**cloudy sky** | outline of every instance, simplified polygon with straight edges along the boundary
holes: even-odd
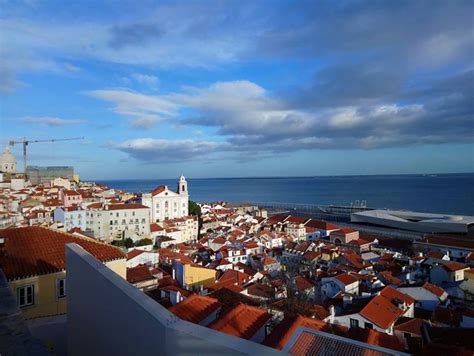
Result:
[[[466,172],[474,172],[474,48],[473,1],[235,1],[102,1],[99,8],[96,1],[0,1],[0,129],[2,146],[10,139],[25,137],[35,139],[85,136],[83,141],[48,144],[31,144],[30,149],[31,164],[73,165],[83,178],[168,178],[183,174],[194,177],[286,176]],[[14,153],[20,158],[20,147],[15,147]]]

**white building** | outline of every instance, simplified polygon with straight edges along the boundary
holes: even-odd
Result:
[[[2,155],[0,157],[0,172],[9,173],[15,173],[16,171],[16,160],[13,154],[12,154],[9,146],[7,146],[4,151]]]
[[[159,263],[159,253],[152,251],[147,251],[136,248],[138,249],[133,249],[127,253],[127,268],[132,268],[142,264],[151,267],[157,266]]]
[[[142,199],[142,204],[150,208],[150,217],[152,222],[157,222],[170,219],[180,218],[188,215],[188,202],[189,198],[187,186],[187,182],[184,176],[179,177],[177,191],[170,190],[167,186],[160,186],[150,193],[143,194]]]
[[[79,207],[75,206],[73,207],[59,207],[54,210],[54,221],[58,221],[62,223],[67,232],[68,231],[76,227],[81,229],[83,231],[87,230],[86,217],[86,212]]]
[[[86,215],[86,222],[87,230],[91,230],[96,238],[109,240],[122,237],[129,238],[136,240],[150,237],[150,232],[149,207],[139,204],[114,204],[102,206],[101,202],[88,205]]]
[[[443,289],[427,282],[422,286],[398,288],[399,291],[412,297],[416,302],[415,307],[423,309],[433,311],[437,308],[439,304],[444,302],[447,299],[448,295]]]

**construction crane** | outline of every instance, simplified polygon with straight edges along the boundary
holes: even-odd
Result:
[[[9,141],[9,146],[13,146],[16,144],[22,144],[23,146],[23,157],[24,169],[24,173],[26,176],[27,160],[27,146],[31,143],[36,143],[57,142],[62,141],[81,140],[85,138],[83,137],[78,137],[74,138],[67,138],[55,139],[33,140],[28,140],[25,138],[22,140],[17,141],[13,140]]]

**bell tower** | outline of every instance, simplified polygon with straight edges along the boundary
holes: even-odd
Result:
[[[178,182],[178,193],[181,195],[188,195],[188,189],[187,182],[184,176],[182,175],[181,175]]]

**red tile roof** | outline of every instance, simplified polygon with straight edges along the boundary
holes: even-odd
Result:
[[[148,209],[150,208],[146,206],[141,204],[113,204],[107,206],[106,210],[117,210],[136,209]]]
[[[196,294],[195,293],[178,304],[168,309],[175,315],[184,320],[195,323],[199,323],[206,318],[212,313],[216,311],[222,305],[217,299],[206,296]]]
[[[401,292],[394,288],[387,286],[380,292],[380,296],[381,295],[393,302],[397,300],[400,300],[404,302],[408,305],[411,305],[415,303],[415,300],[410,296]]]
[[[350,285],[350,284],[358,282],[358,278],[348,273],[344,273],[337,276],[335,278],[345,285]]]
[[[327,222],[323,221],[313,220],[312,219],[308,221],[305,226],[327,231],[330,230],[336,230],[340,228],[337,226]]]
[[[162,185],[160,186],[159,186],[153,190],[151,194],[153,195],[151,196],[154,196],[161,193],[166,190],[166,186]]]
[[[403,321],[395,326],[395,330],[404,332],[408,332],[415,335],[421,336],[421,328],[424,320],[419,318],[410,318],[409,320]]]
[[[223,274],[218,280],[218,282],[222,282],[230,280],[234,283],[237,283],[239,286],[244,284],[250,280],[251,278],[252,277],[247,274],[236,270],[227,269]]]
[[[134,249],[130,251],[127,254],[127,260],[134,259],[132,258],[136,257],[141,254],[145,252],[144,250]]]
[[[451,261],[449,262],[443,263],[443,265],[442,265],[446,270],[450,272],[454,272],[459,270],[466,269],[467,267],[467,266],[463,264],[458,262]]]
[[[423,288],[434,294],[440,298],[446,293],[443,289],[439,287],[428,282],[426,282],[423,286]]]
[[[99,242],[93,239],[73,235],[38,226],[30,226],[32,227],[11,228],[0,230],[0,237],[5,238],[4,251],[4,256],[0,258],[0,263],[5,274],[8,280],[25,278],[30,276],[54,273],[64,270],[66,265],[65,260],[65,245],[69,243],[75,243],[79,245],[92,255],[102,262],[112,261],[118,259],[125,259],[124,253],[116,247]]]
[[[297,276],[295,279],[295,283],[296,287],[300,290],[304,290],[309,289],[314,287],[314,285],[309,281],[305,278],[301,276]]]
[[[127,268],[126,277],[127,277],[127,281],[131,283],[137,283],[153,279],[154,278],[149,269],[146,265],[141,264],[137,266],[132,268]]]
[[[378,295],[373,299],[361,310],[360,314],[367,319],[380,327],[384,329],[388,329],[404,312],[393,304],[386,298],[380,295]]]
[[[64,195],[71,196],[77,196],[82,195],[78,192],[73,190],[64,190],[63,193]]]
[[[415,303],[414,299],[407,295],[402,293],[391,287],[386,287],[379,293],[381,294],[374,298],[362,309],[360,313],[362,316],[376,324],[382,328],[387,329],[400,317],[404,314],[405,310],[397,307],[397,302],[403,302],[410,306]]]
[[[286,220],[287,223],[294,224],[304,224],[309,220],[306,218],[294,216],[292,216]]]
[[[334,326],[336,329],[336,333],[340,334],[346,331],[347,327],[336,325],[332,325],[320,320],[319,320],[298,315],[296,316],[288,316],[283,319],[264,340],[263,344],[278,349],[283,349],[300,327],[307,328],[319,331],[332,332]]]
[[[215,330],[246,339],[251,339],[268,321],[272,317],[265,310],[244,304],[240,304],[214,322],[209,327]]]
[[[150,231],[152,232],[156,232],[163,231],[164,229],[164,228],[160,226],[160,225],[156,223],[152,223],[151,225],[150,223]]]

